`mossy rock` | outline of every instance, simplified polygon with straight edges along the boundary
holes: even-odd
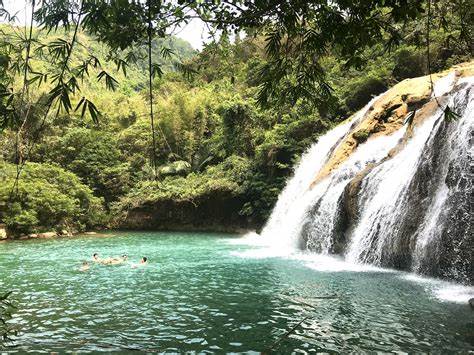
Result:
[[[354,132],[352,136],[359,144],[365,142],[368,138],[371,132],[365,129],[361,129],[361,130]]]

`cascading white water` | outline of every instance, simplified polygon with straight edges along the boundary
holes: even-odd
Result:
[[[373,169],[363,180],[360,191],[362,198],[360,209],[362,213],[360,220],[351,236],[347,259],[354,262],[359,261],[380,264],[380,260],[383,250],[391,240],[391,236],[398,234],[400,220],[399,213],[404,211],[404,197],[408,192],[408,185],[417,168],[422,150],[431,133],[437,117],[441,112],[432,117],[420,127],[415,129],[414,136],[403,150],[393,158]]]
[[[443,132],[446,144],[443,148],[443,163],[440,168],[441,179],[438,183],[436,193],[423,221],[418,228],[414,255],[413,270],[420,272],[424,271],[426,264],[432,263],[432,259],[442,253],[438,250],[438,246],[442,241],[442,236],[446,225],[449,224],[447,212],[452,210],[450,200],[459,205],[459,194],[467,195],[468,200],[472,196],[474,177],[474,146],[473,142],[474,122],[474,95],[466,95],[462,90],[461,93],[453,97],[450,104],[454,107],[466,107],[455,124],[448,125]],[[471,261],[473,256],[474,244],[471,227],[472,221],[471,211],[465,211],[464,220],[467,224],[464,238],[470,238],[471,251]],[[459,80],[458,85],[474,86],[474,77]],[[458,259],[460,252],[456,252],[457,260],[452,260],[452,265],[466,262]],[[455,172],[451,171],[455,165],[459,166],[457,177]],[[448,177],[456,182],[448,185]],[[464,275],[457,275],[459,279],[465,278]]]
[[[472,132],[472,102],[464,89],[450,96],[448,106],[462,110],[460,119],[452,124],[451,132],[443,132],[443,140],[453,142],[452,147],[443,149],[441,153],[448,156],[438,168],[437,175],[444,177],[433,184],[437,184],[435,197],[427,207],[421,232],[406,236],[406,231],[402,228],[411,213],[409,199],[413,193],[412,187],[417,173],[424,161],[430,161],[433,157],[433,147],[441,125],[445,124],[443,109],[438,108],[436,112],[419,127],[415,129],[413,137],[397,155],[375,168],[364,178],[360,191],[361,201],[360,208],[362,215],[350,238],[351,242],[347,254],[347,260],[352,261],[367,262],[379,265],[388,264],[393,267],[401,263],[396,258],[412,257],[411,252],[411,244],[418,244],[418,256],[431,240],[430,234],[439,234],[442,228],[439,218],[440,212],[444,207],[449,191],[443,179],[448,174],[449,162],[467,146],[469,139],[465,136]],[[446,80],[441,82],[442,87],[436,92],[449,92],[453,85],[453,75],[450,82]],[[432,197],[425,195],[425,200]]]
[[[343,253],[348,261],[394,267],[408,268],[428,274],[472,282],[473,277],[468,275],[473,266],[473,237],[470,231],[471,214],[466,209],[473,191],[473,173],[474,87],[474,78],[462,79],[457,82],[455,74],[451,73],[436,82],[432,98],[436,98],[459,114],[460,118],[451,122],[447,121],[441,108],[414,128],[410,138],[398,148],[397,153],[389,157],[387,153],[399,143],[406,130],[406,126],[389,135],[371,138],[355,150],[346,161],[311,188],[311,184],[342,139],[351,133],[354,123],[362,120],[376,99],[373,100],[350,121],[337,127],[321,138],[303,157],[292,178],[280,196],[272,215],[262,233],[270,243],[292,248],[309,249],[321,253]],[[350,221],[350,226],[341,222],[345,217],[340,204],[344,197],[345,189],[355,176],[371,163],[375,163],[358,184],[357,205],[358,213],[356,219]],[[454,256],[447,258],[444,254],[450,253],[450,247]]]
[[[310,211],[306,216],[304,228],[304,237],[308,248],[324,253],[332,252],[336,226],[339,212],[340,199],[349,181],[371,163],[376,163],[383,159],[388,153],[399,141],[403,136],[405,132],[405,127],[392,134],[372,139],[359,146],[346,162],[337,169],[326,179],[314,188],[314,192],[315,197],[312,201],[316,201],[314,211]]]
[[[300,246],[299,234],[308,208],[317,195],[319,190],[309,188],[311,184],[318,172],[327,160],[330,154],[348,133],[364,116],[372,105],[380,96],[374,98],[361,110],[350,119],[334,128],[318,139],[318,141],[303,155],[299,164],[295,170],[293,178],[290,179],[285,188],[281,193],[275,207],[267,224],[261,233],[263,237],[268,237],[267,241],[273,244],[277,243],[281,246],[285,247],[296,248]]]

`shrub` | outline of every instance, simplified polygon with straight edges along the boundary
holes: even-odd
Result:
[[[414,48],[401,48],[395,55],[395,65],[392,74],[395,79],[400,81],[407,78],[411,78],[421,76],[425,74],[425,60],[423,54],[418,51]]]
[[[345,101],[347,106],[351,111],[355,111],[361,108],[370,101],[371,98],[387,90],[387,87],[384,81],[378,78],[372,77],[364,77],[359,80],[355,80],[351,85],[346,95],[347,95]]]
[[[14,234],[39,232],[53,229],[57,230],[68,229],[82,230],[102,225],[106,222],[103,207],[103,200],[93,196],[92,191],[86,185],[82,184],[77,176],[59,167],[47,164],[30,163],[26,164],[18,184],[18,189],[10,196],[16,173],[15,166],[5,163],[0,163],[0,216],[4,221],[9,231]]]

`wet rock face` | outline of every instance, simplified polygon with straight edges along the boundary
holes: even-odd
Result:
[[[474,284],[474,233],[472,219],[472,203],[474,195],[473,183],[474,175],[472,150],[474,135],[471,129],[467,144],[462,132],[472,126],[447,120],[442,113],[438,113],[438,118],[430,135],[424,146],[414,174],[407,183],[405,192],[399,201],[397,209],[392,212],[397,214],[397,221],[388,232],[382,225],[374,239],[375,243],[385,233],[390,233],[390,237],[384,239],[384,244],[375,259],[369,247],[364,260],[377,263],[383,266],[416,271],[423,274],[445,278],[465,283]],[[346,208],[351,218],[357,217],[354,200],[361,197],[356,195],[360,182],[352,181],[346,190]],[[459,102],[458,113],[460,117],[467,115],[465,102]]]
[[[472,147],[474,142],[474,132],[469,133],[469,145],[471,149],[462,149],[459,155],[453,157],[449,162],[449,168],[445,180],[446,185],[450,188],[450,194],[446,202],[446,213],[445,217],[446,221],[443,225],[439,246],[440,259],[439,276],[445,277],[474,284],[474,223],[473,219],[474,183],[474,159]]]
[[[439,207],[440,211],[436,218],[435,225],[427,235],[427,229],[419,228],[412,238],[422,240],[429,237],[422,253],[418,253],[418,263],[414,266],[416,271],[433,276],[451,279],[460,282],[474,284],[474,233],[472,219],[472,203],[474,195],[473,181],[474,176],[472,148],[474,141],[472,129],[472,124],[451,121],[442,116],[439,126],[425,152],[425,158],[421,163],[415,176],[416,184],[411,188],[417,197],[416,204],[426,211],[429,207],[441,202],[440,191],[445,191],[444,203]],[[470,114],[465,111],[466,107],[459,103],[458,110],[459,117]],[[404,233],[410,233],[407,228]]]
[[[392,235],[389,244],[384,249],[382,261],[384,266],[399,268],[408,270],[413,269],[414,265],[413,255],[416,251],[417,240],[420,236],[420,227],[423,223],[427,212],[434,201],[436,195],[437,189],[443,178],[443,163],[447,158],[446,136],[448,136],[448,132],[445,125],[440,118],[435,126],[439,128],[432,133],[427,145],[423,149],[416,171],[411,180],[407,186],[407,192],[401,205],[403,209],[400,213],[398,227],[395,231],[391,231]],[[438,252],[434,249],[425,256],[418,270],[426,274],[434,275],[436,273],[435,269],[439,263],[437,259]]]
[[[438,248],[439,262],[437,270],[434,270],[433,275],[450,279],[469,284],[474,284],[474,233],[472,217],[472,207],[473,195],[471,190],[470,194],[463,193],[459,191],[450,196],[447,201],[448,211]]]
[[[377,234],[375,241],[385,233],[390,233],[390,237],[384,239],[384,243],[376,259],[368,249],[366,261],[376,262],[383,266],[416,271],[431,276],[446,278],[460,282],[474,284],[473,260],[474,238],[472,227],[473,175],[472,163],[474,158],[470,154],[470,150],[462,146],[458,123],[446,120],[443,114],[438,113],[439,117],[435,123],[430,136],[424,146],[414,174],[407,183],[405,192],[399,201],[397,209],[392,212],[397,214],[397,221],[388,232],[382,225]],[[354,192],[348,194],[348,211],[354,204]],[[466,115],[461,105],[459,115]],[[357,186],[357,182],[351,182],[353,189]],[[473,140],[471,132],[470,147]]]

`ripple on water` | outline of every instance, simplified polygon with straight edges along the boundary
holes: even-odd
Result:
[[[247,245],[239,240],[200,234],[132,233],[110,238],[80,238],[22,243],[0,244],[0,269],[9,271],[0,278],[2,288],[13,289],[18,308],[12,321],[22,332],[17,340],[21,351],[46,352],[65,350],[91,352],[104,352],[140,350],[178,352],[184,351],[254,353],[266,350],[290,329],[305,319],[292,334],[279,344],[279,352],[426,352],[434,348],[450,352],[464,352],[473,347],[465,326],[474,322],[464,305],[438,301],[437,291],[456,292],[466,290],[445,288],[455,285],[412,280],[406,274],[362,266],[349,265],[340,260],[303,253],[279,256],[256,245]],[[109,267],[93,266],[89,272],[83,273],[76,271],[81,262],[98,250],[102,256],[128,254],[133,261],[146,254],[150,259],[149,266],[138,271],[127,266]],[[251,257],[256,252],[261,258]]]

